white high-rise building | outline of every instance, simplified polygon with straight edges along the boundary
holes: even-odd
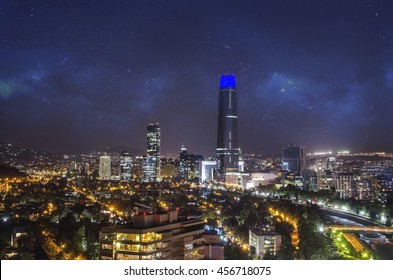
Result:
[[[99,179],[103,180],[107,180],[111,179],[111,157],[109,156],[100,156],[99,163]]]

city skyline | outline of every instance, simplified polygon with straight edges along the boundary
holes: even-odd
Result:
[[[322,150],[393,151],[390,106],[393,102],[393,71],[391,26],[393,22],[388,12],[393,6],[389,1],[331,1],[327,3],[311,1],[277,1],[273,2],[257,1],[241,2],[200,1],[197,6],[178,1],[169,2],[151,1],[132,3],[125,1],[110,3],[106,1],[53,3],[48,1],[30,3],[0,1],[1,60],[0,77],[0,124],[2,128],[0,141],[48,152],[85,152],[119,145],[144,150],[146,125],[151,122],[159,122],[162,133],[161,154],[178,154],[182,143],[191,151],[208,156],[214,154],[216,140],[219,75],[233,73],[237,79],[239,130],[239,142],[243,153],[278,153],[289,144],[305,145],[308,152]]]

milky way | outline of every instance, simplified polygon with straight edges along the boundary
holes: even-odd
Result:
[[[192,152],[210,156],[215,152],[218,110],[219,74],[233,73],[237,79],[239,126],[239,142],[243,152],[266,153],[278,153],[288,144],[306,145],[308,150],[393,151],[393,134],[391,109],[393,104],[393,22],[391,1],[132,1],[0,1],[0,140],[47,151],[62,151],[79,152],[119,145],[145,149],[147,123],[160,122],[163,154],[178,152],[182,143]]]

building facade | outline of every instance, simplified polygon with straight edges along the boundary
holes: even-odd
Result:
[[[146,214],[135,216],[132,225],[112,226],[101,228],[99,241],[100,251],[100,259],[121,260],[196,260],[205,258],[205,250],[203,232],[204,234],[204,222],[200,220],[191,220],[179,221],[175,210],[166,213],[146,215]]]
[[[217,174],[219,180],[224,181],[228,173],[239,173],[239,169],[240,149],[238,143],[238,121],[237,104],[236,83],[234,75],[228,74],[230,75],[222,75],[220,79],[219,104],[218,126],[217,133],[217,148],[216,152],[217,160]]]
[[[126,152],[122,152],[120,159],[120,179],[130,181],[132,178],[132,171],[133,159],[130,153]]]
[[[176,160],[172,158],[162,158],[160,159],[161,163],[161,171],[160,169],[161,175],[160,174],[161,180],[171,180],[178,175],[178,165],[177,160]]]
[[[333,185],[337,194],[340,199],[348,199],[353,198],[355,197],[354,192],[353,184],[354,174],[352,173],[334,173],[333,176]]]
[[[249,245],[255,247],[257,256],[258,255],[262,260],[266,254],[276,255],[279,250],[281,246],[282,240],[282,236],[274,232],[274,230],[270,225],[265,227],[261,227],[253,228],[249,230]]]
[[[371,201],[377,198],[376,191],[376,190],[373,186],[371,180],[367,179],[357,179],[359,180],[354,180],[354,188],[356,196],[355,198],[356,200]]]
[[[139,181],[142,181],[143,175],[143,156],[135,156],[133,159],[132,174],[132,178]]]
[[[224,241],[222,240],[222,236],[218,235],[216,231],[212,231],[210,232],[205,232],[204,234],[205,246],[205,258],[211,260],[223,260],[224,258]]]
[[[200,182],[209,182],[214,180],[215,179],[214,175],[214,170],[216,170],[217,164],[217,162],[213,160],[205,160],[201,162],[200,163],[200,174],[201,174],[200,178]]]
[[[288,171],[293,172],[298,171],[302,171],[305,169],[306,165],[306,156],[304,151],[304,147],[300,146],[291,145],[286,148],[283,148],[282,165],[282,169]]]
[[[203,160],[203,156],[201,155],[197,155],[189,153],[188,152],[186,148],[182,145],[180,154],[179,155],[179,162],[178,175],[181,180],[195,180],[199,181],[201,176],[200,171],[200,164]]]
[[[99,161],[99,179],[104,180],[110,180],[111,178],[111,157],[109,156],[100,156]]]
[[[144,156],[142,168],[143,168],[143,182],[155,182],[160,180],[160,128],[158,123],[150,123],[147,128],[147,154]]]

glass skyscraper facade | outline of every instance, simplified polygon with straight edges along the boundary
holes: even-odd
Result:
[[[301,146],[291,145],[283,149],[282,164],[282,169],[285,170],[294,172],[295,171],[302,171],[305,169],[306,163],[306,158],[304,150],[304,147]]]
[[[132,179],[132,169],[133,159],[130,153],[128,152],[122,152],[120,160],[120,176],[121,180],[128,180],[128,181]]]
[[[225,180],[225,176],[229,173],[239,173],[239,165],[240,149],[238,143],[238,121],[237,104],[236,83],[235,76],[231,74],[228,75],[222,75],[220,78],[219,105],[218,127],[217,134],[217,148],[216,152],[217,158],[217,171],[218,179],[222,181]]]
[[[160,175],[160,128],[158,123],[150,123],[147,128],[147,153],[143,159],[143,182],[152,182],[159,181]]]

